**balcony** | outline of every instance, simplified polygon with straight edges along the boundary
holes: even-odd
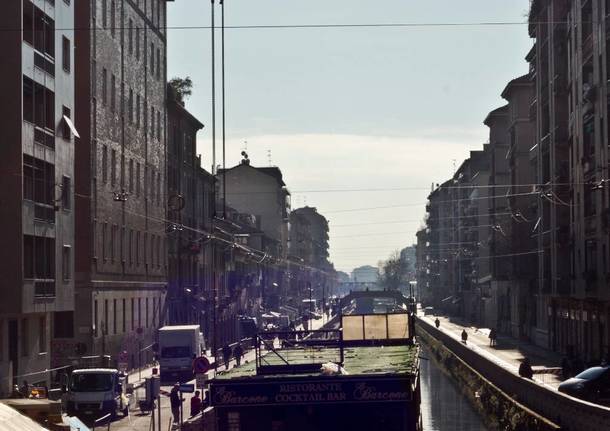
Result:
[[[37,298],[51,298],[55,297],[55,280],[51,279],[45,279],[41,280],[34,280],[34,296]]]
[[[35,202],[34,205],[34,219],[40,221],[51,223],[55,223],[55,207],[51,205]]]

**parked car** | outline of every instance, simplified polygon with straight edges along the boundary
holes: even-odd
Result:
[[[424,308],[424,315],[433,315],[434,313],[434,308],[430,306]]]
[[[610,404],[610,366],[603,367],[597,366],[587,369],[574,377],[563,382],[559,385],[558,390],[563,393],[585,400],[600,404]]]

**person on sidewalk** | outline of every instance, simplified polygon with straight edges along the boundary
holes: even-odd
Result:
[[[236,362],[236,366],[238,366],[238,368],[241,364],[241,362],[244,352],[242,346],[241,348],[241,343],[238,343],[236,347],[234,349],[233,354],[235,358]]]
[[[519,368],[518,372],[520,376],[524,378],[531,379],[533,378],[533,371],[528,357],[525,357],[519,367]]]
[[[182,404],[185,398],[181,398],[179,391],[180,385],[179,383],[175,383],[170,393],[170,401],[171,409],[173,417],[173,424],[180,424],[180,412]]]
[[[222,352],[225,366],[225,369],[228,370],[229,368],[229,364],[231,357],[232,350],[230,346],[227,344],[222,348]]]
[[[200,397],[200,391],[196,391],[193,397],[191,398],[190,403],[190,416],[193,417],[201,413],[202,409],[202,401]]]
[[[495,328],[491,328],[489,335],[490,342],[490,346],[496,346],[497,342],[497,335],[496,330]]]
[[[464,328],[461,334],[461,339],[464,344],[466,344],[467,343],[468,335],[465,329]]]
[[[440,327],[440,320],[437,318],[439,317],[437,317],[434,322],[437,329]]]

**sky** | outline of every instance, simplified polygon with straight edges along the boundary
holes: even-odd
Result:
[[[330,258],[338,270],[350,272],[354,267],[367,264],[375,265],[395,251],[415,243],[415,232],[423,225],[426,199],[433,185],[451,177],[454,167],[488,140],[488,129],[482,123],[488,113],[506,102],[499,96],[508,81],[527,72],[525,57],[531,46],[526,24],[506,25],[328,28],[247,28],[225,29],[226,161],[228,167],[240,162],[240,151],[247,149],[253,166],[279,166],[292,195],[292,207],[313,206],[330,221]],[[529,0],[385,0],[381,2],[359,0],[225,0],[225,25],[230,26],[315,24],[441,23],[525,22]],[[211,80],[211,31],[208,27],[211,19],[211,1],[178,0],[168,3],[168,78],[190,76],[194,83],[193,93],[185,107],[206,125],[198,137],[198,150],[206,170],[212,167],[211,120],[212,93]],[[217,30],[217,163],[221,163],[220,130],[220,34]],[[216,1],[216,24],[220,24],[220,7]]]

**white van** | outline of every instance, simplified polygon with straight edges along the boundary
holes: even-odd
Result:
[[[130,399],[124,393],[123,388],[125,381],[123,374],[116,369],[108,368],[91,368],[87,369],[76,369],[71,373],[65,395],[65,403],[68,416],[99,418],[109,413],[115,417],[120,410],[127,417]]]

